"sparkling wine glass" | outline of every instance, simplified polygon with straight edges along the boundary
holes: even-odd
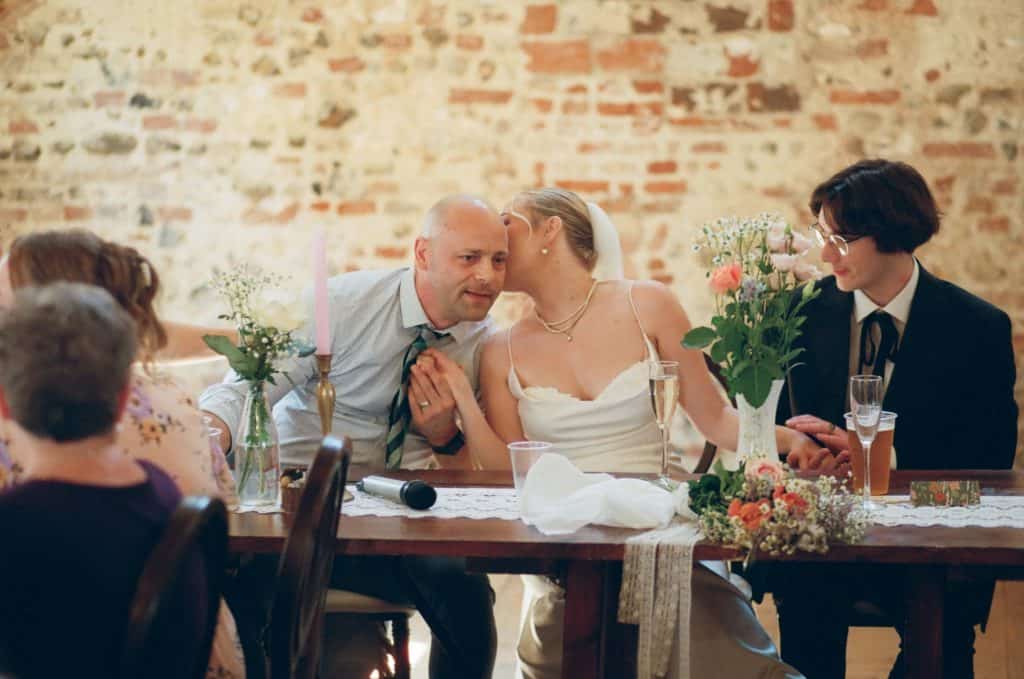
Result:
[[[870,460],[871,448],[877,433],[882,408],[883,392],[882,376],[870,375],[855,375],[850,377],[850,388],[851,408],[855,430],[863,452],[864,471],[863,476],[863,506],[870,510],[879,509],[880,505],[871,500],[871,465]]]
[[[676,484],[669,478],[668,469],[668,463],[669,433],[674,413],[678,403],[679,395],[679,387],[678,362],[672,361],[651,361],[649,365],[649,385],[652,404],[656,420],[662,436],[662,451],[660,473],[656,484],[669,490],[673,490]]]

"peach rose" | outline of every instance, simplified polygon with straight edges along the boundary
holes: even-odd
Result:
[[[728,508],[727,512],[727,516],[732,517],[739,516],[740,509],[743,504],[741,500],[737,499],[733,499]]]
[[[747,462],[745,468],[745,474],[747,478],[752,479],[764,478],[770,480],[773,484],[781,482],[784,476],[784,471],[779,461],[766,458],[758,458]]]
[[[739,509],[738,516],[745,529],[752,532],[757,530],[763,522],[770,517],[770,504],[767,499],[763,499],[756,502],[749,502],[742,505]]]
[[[713,292],[717,294],[723,294],[729,291],[739,288],[742,278],[742,269],[740,264],[734,263],[732,264],[724,265],[714,270],[711,275],[709,284]]]

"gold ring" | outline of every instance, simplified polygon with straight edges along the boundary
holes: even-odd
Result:
[[[429,407],[431,402],[427,401],[422,401],[418,403],[418,404],[421,409],[425,409]]]
[[[834,431],[836,430],[836,426],[835,423],[830,423],[830,427],[829,432],[830,434],[835,432]]]

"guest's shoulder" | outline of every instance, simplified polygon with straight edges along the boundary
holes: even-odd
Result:
[[[1009,325],[1009,316],[1000,308],[963,288],[947,280],[938,277],[922,269],[920,286],[922,284],[933,289],[938,302],[951,313],[963,320],[970,319],[987,327],[995,325]]]

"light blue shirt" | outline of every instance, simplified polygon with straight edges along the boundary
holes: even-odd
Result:
[[[402,362],[421,325],[432,327],[417,295],[412,267],[387,271],[359,271],[330,278],[328,285],[333,360],[329,377],[337,392],[333,421],[333,434],[349,436],[353,444],[353,463],[383,469],[385,465],[385,440],[391,402],[400,385]],[[287,465],[309,464],[321,439],[316,390],[318,375],[314,356],[290,359],[281,365],[284,374],[275,375],[276,385],[267,385],[280,438],[282,462]],[[497,327],[489,317],[479,322],[463,322],[444,330],[451,336],[440,339],[429,338],[428,343],[444,352],[462,367],[476,388],[481,343]],[[237,436],[245,395],[245,386],[231,370],[222,383],[206,388],[199,400],[200,408],[218,415],[229,427],[233,442]],[[427,442],[417,431],[409,430],[404,443],[403,468],[420,468],[429,464],[432,452]],[[304,330],[309,337],[311,323]]]

